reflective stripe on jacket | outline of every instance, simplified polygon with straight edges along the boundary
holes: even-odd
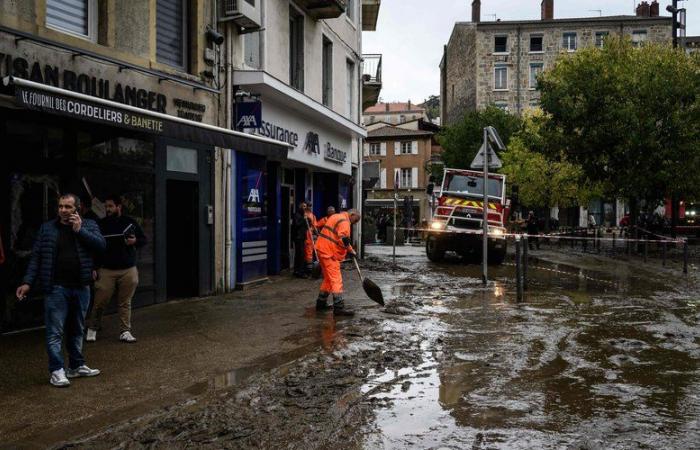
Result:
[[[339,261],[345,260],[348,249],[342,241],[344,237],[350,237],[351,225],[349,214],[345,212],[332,215],[327,221],[325,225],[320,229],[320,233],[316,245],[317,251],[320,257],[332,257]]]

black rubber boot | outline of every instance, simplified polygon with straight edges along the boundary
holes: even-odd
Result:
[[[316,311],[326,311],[330,309],[330,308],[327,303],[327,302],[329,295],[328,293],[319,293],[319,295],[316,301]]]
[[[354,312],[345,308],[344,301],[341,295],[335,296],[334,294],[333,308],[333,312],[334,316],[339,316],[350,317],[354,316]]]

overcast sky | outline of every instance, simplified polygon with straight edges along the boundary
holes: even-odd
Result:
[[[381,95],[383,101],[406,101],[410,99],[415,103],[421,102],[430,95],[439,95],[439,63],[442,56],[442,48],[447,42],[456,21],[469,21],[471,17],[471,0],[382,0],[376,32],[363,32],[363,53],[383,53],[383,84]],[[632,15],[634,6],[640,1],[626,0],[555,0],[555,18],[607,15]],[[493,20],[494,15],[503,20],[540,19],[540,0],[482,0],[482,20]],[[688,8],[688,35],[700,36],[700,0],[680,2]],[[670,0],[661,0],[661,10],[665,9]]]

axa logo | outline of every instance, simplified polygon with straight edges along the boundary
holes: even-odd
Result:
[[[306,136],[306,142],[305,140],[304,150],[310,153],[321,154],[320,149],[319,138],[318,134],[311,131],[309,131]]]
[[[237,128],[259,128],[255,115],[242,115],[237,124]]]
[[[248,199],[248,203],[259,203],[259,190],[255,188],[251,188],[249,194]]]

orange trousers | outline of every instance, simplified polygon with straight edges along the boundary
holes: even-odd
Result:
[[[309,264],[313,262],[314,250],[314,243],[312,238],[310,237],[310,233],[307,233],[307,237],[305,241],[304,248],[305,263],[309,263]]]
[[[343,294],[343,283],[341,270],[339,261],[332,257],[326,257],[322,255],[319,255],[319,260],[322,271],[323,279],[320,289],[321,292],[336,294]]]

